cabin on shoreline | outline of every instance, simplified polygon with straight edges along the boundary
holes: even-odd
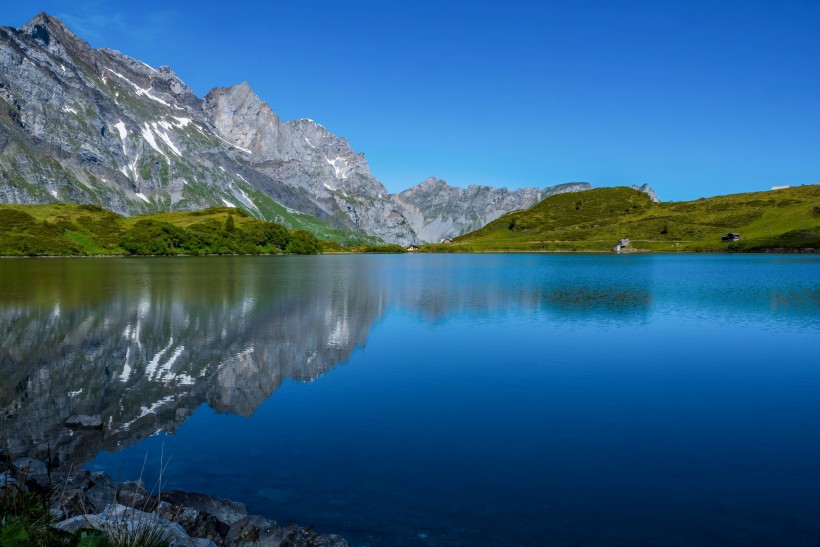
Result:
[[[620,238],[614,247],[612,252],[619,252],[624,248],[631,245],[630,239],[628,238]]]
[[[740,234],[738,233],[730,233],[726,235],[721,237],[721,241],[726,242],[730,242],[739,241],[740,239]]]

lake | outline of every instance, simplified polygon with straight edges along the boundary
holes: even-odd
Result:
[[[250,512],[343,535],[354,545],[818,545],[820,528],[820,257],[809,255],[541,255],[521,254],[0,260],[0,404],[4,410],[2,434],[14,451],[50,452],[62,464],[106,471],[116,478],[155,481],[162,457],[168,488],[198,491],[246,502]],[[68,435],[60,425],[69,415],[101,414],[105,430]]]

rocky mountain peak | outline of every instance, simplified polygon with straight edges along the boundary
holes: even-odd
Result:
[[[222,137],[239,148],[263,155],[260,159],[273,159],[265,152],[275,147],[281,123],[277,115],[256,94],[246,81],[228,88],[215,88],[204,97],[203,108]]]
[[[76,45],[86,43],[68,29],[66,25],[57,18],[42,12],[19,29],[22,33],[31,37],[44,48],[54,53],[60,53],[59,48],[60,44],[70,43]]]
[[[437,186],[445,186],[448,184],[442,180],[435,177],[429,177],[417,186],[420,188],[427,189],[431,189]]]

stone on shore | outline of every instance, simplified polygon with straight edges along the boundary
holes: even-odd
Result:
[[[18,471],[26,473],[27,478],[47,476],[48,472],[46,463],[30,457],[24,457],[16,459],[12,464]]]
[[[247,510],[244,504],[220,498],[215,498],[202,494],[177,491],[162,492],[162,502],[160,506],[159,513],[167,518],[172,516],[191,536],[208,538],[219,542],[229,533],[231,525],[247,516]]]
[[[201,494],[178,491],[168,491],[156,496],[147,491],[142,481],[123,482],[119,485],[105,473],[82,470],[69,473],[54,470],[49,474],[45,462],[26,457],[15,460],[8,471],[0,473],[0,490],[19,486],[28,491],[42,494],[49,500],[51,515],[59,522],[56,527],[71,533],[90,527],[112,534],[139,529],[146,526],[159,527],[168,531],[173,546],[194,547],[218,547],[230,545],[286,546],[291,547],[344,547],[348,542],[336,535],[322,535],[294,524],[283,526],[259,516],[248,516],[245,504]]]
[[[332,534],[320,535],[307,529],[292,524],[284,527],[274,522],[259,516],[248,516],[233,524],[225,540],[225,544],[230,547],[250,544],[261,547],[346,547],[347,543],[342,537]]]
[[[143,529],[162,529],[170,536],[170,546],[189,547],[216,547],[216,543],[208,539],[190,537],[180,525],[160,517],[154,513],[147,513],[118,504],[111,504],[100,513],[79,515],[57,523],[56,528],[72,533],[84,528],[92,528],[103,531],[110,535],[116,536],[120,534],[132,534],[136,531]]]

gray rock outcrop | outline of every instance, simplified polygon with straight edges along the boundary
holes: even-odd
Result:
[[[270,181],[284,181],[298,192],[310,196],[320,211],[309,211],[321,218],[344,218],[347,226],[395,243],[406,244],[416,239],[405,218],[397,211],[384,186],[371,175],[365,156],[355,152],[345,139],[337,137],[312,120],[302,119],[284,123],[251,89],[247,83],[224,89],[214,89],[205,97],[203,108],[221,135],[230,142],[250,152],[250,161],[254,168],[268,176]]]
[[[545,198],[559,193],[583,191],[592,188],[588,183],[571,183],[552,186],[541,189],[532,187],[515,190],[485,186],[470,185],[465,189],[451,186],[443,180],[430,178],[416,186],[392,196],[399,209],[422,242],[434,243],[446,238],[452,238],[480,228],[510,211],[529,208]]]
[[[345,547],[348,543],[336,534],[321,534],[294,524],[283,526],[261,516],[249,516],[244,504],[203,494],[177,491],[162,492],[155,495],[146,491],[141,482],[117,484],[107,474],[83,470],[68,472],[53,471],[48,474],[46,463],[26,456],[0,474],[0,495],[13,499],[16,495],[34,496],[47,506],[54,520],[53,526],[65,532],[72,533],[91,528],[101,531],[114,543],[133,544],[136,539],[147,537],[160,538],[177,547],[209,547],[241,545],[323,547]],[[33,474],[32,469],[45,470]]]
[[[647,184],[641,185],[632,185],[629,187],[634,189],[647,194],[653,202],[658,203],[660,202],[660,200],[653,189]]]

